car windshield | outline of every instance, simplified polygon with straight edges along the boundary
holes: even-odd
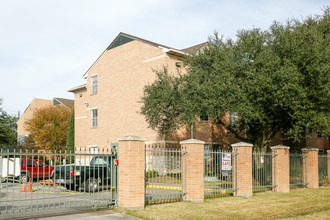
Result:
[[[108,157],[96,157],[92,159],[91,164],[92,165],[104,165],[109,164],[108,161]]]

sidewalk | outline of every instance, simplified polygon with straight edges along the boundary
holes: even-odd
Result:
[[[28,220],[61,220],[65,219],[70,220],[74,219],[89,220],[96,220],[94,219],[101,220],[139,220],[139,218],[134,217],[130,216],[120,213],[116,213],[110,210],[100,210],[102,211],[88,212],[78,214],[74,214],[55,216],[48,217],[32,218]]]

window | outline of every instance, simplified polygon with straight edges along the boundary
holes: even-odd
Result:
[[[98,154],[98,149],[97,145],[93,145],[95,146],[90,146],[89,148],[89,152],[92,154]]]
[[[97,127],[98,125],[98,109],[92,109],[91,111],[92,127]]]
[[[238,117],[236,112],[231,112],[230,115],[230,125],[232,126],[236,126],[237,124],[237,119]]]
[[[208,121],[209,119],[207,114],[203,114],[201,115],[200,116],[200,120],[203,121]]]
[[[98,82],[97,75],[93,75],[92,77],[91,75],[91,92],[92,96],[93,94],[97,94],[98,86]]]

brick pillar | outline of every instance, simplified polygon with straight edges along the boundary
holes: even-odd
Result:
[[[234,194],[234,196],[244,196],[248,197],[252,196],[253,191],[252,190],[252,149],[253,145],[248,143],[247,143],[242,142],[231,145],[233,153],[233,188],[235,189]]]
[[[330,150],[327,150],[327,164],[328,178],[328,183],[330,183]]]
[[[307,187],[308,188],[318,188],[319,186],[319,181],[318,162],[318,149],[316,148],[305,148],[301,150],[304,156],[303,165],[303,182]]]
[[[145,203],[145,141],[139,137],[135,136],[126,136],[120,139],[119,138],[118,157],[119,161],[118,170],[118,206],[124,208],[137,210],[144,209]]]
[[[290,166],[289,147],[281,145],[279,145],[271,147],[273,157],[272,162],[272,185],[274,186],[273,191],[280,192],[289,192],[290,190]]]
[[[183,191],[185,194],[184,200],[196,202],[204,202],[204,146],[205,142],[203,141],[192,139],[188,139],[190,140],[180,141],[182,151],[184,155],[182,159],[182,169]]]

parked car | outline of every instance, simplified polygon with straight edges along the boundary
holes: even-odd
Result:
[[[21,157],[0,157],[0,172],[1,182],[10,181],[28,182],[29,180],[38,179],[38,180],[49,179],[55,167],[49,165],[44,161],[40,159],[36,159],[24,157],[20,158]]]
[[[96,192],[103,188],[110,188],[111,184],[112,173],[111,166],[113,162],[112,157],[108,156],[103,156],[93,156],[88,166],[83,166],[71,164],[67,165],[56,166],[53,176],[54,182],[60,184],[64,186],[70,190],[84,190],[88,192]]]
[[[75,190],[79,189],[75,186],[80,184],[74,184],[80,175],[80,170],[81,166],[76,166],[73,164],[68,164],[66,165],[61,165],[55,166],[55,168],[53,172],[52,177],[54,180],[54,182],[64,186],[69,190]]]
[[[49,166],[46,162],[40,159],[27,158],[23,157],[22,159],[21,157],[21,172],[20,177],[19,177],[21,182],[26,182],[30,180],[30,178],[32,179],[36,179],[40,180],[45,179],[49,179],[51,176],[53,172],[54,168],[53,166]]]

